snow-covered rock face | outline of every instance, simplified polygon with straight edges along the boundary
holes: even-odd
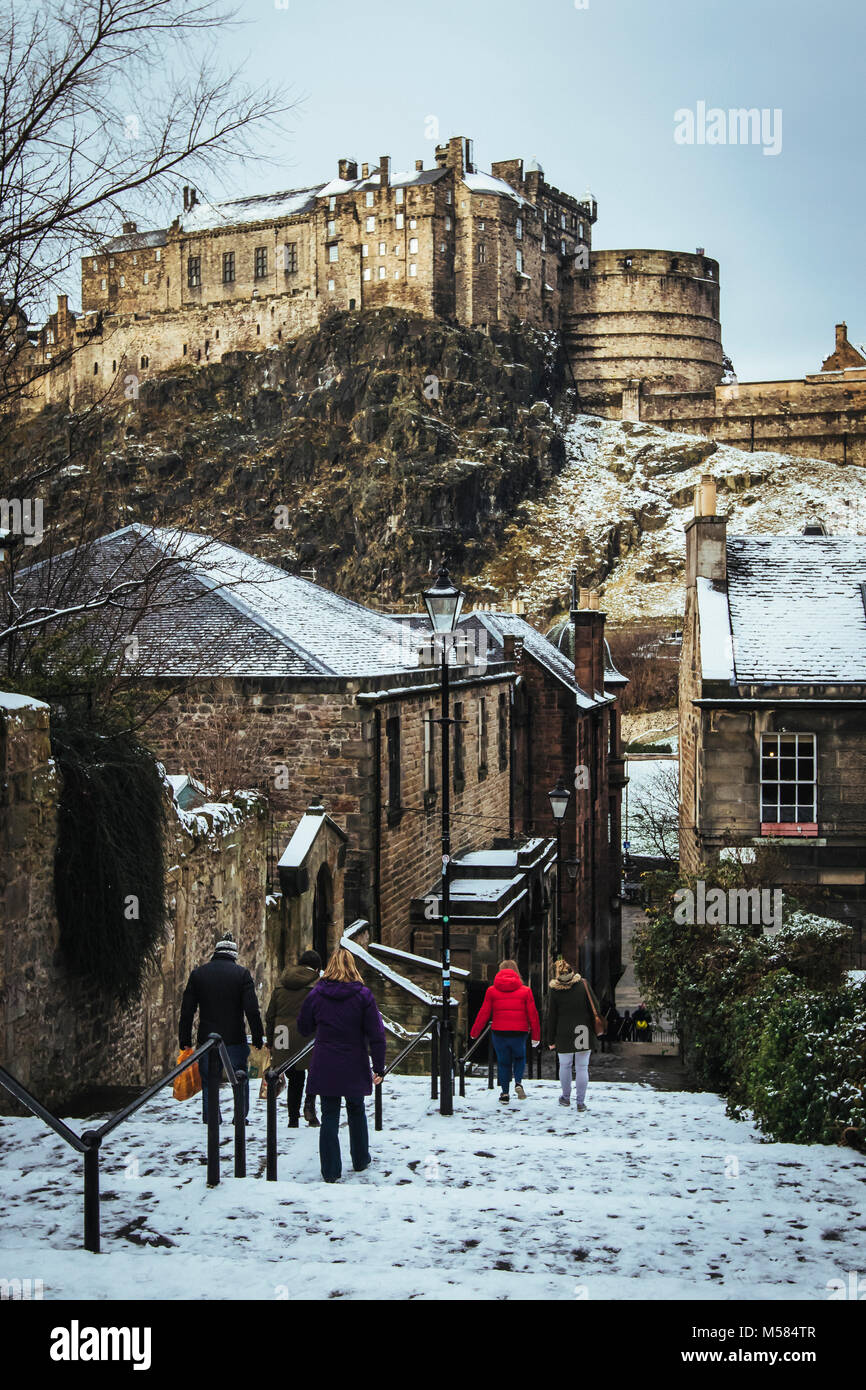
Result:
[[[518,508],[504,549],[476,581],[514,589],[515,578],[532,614],[547,618],[565,606],[571,568],[577,567],[581,582],[601,586],[604,609],[613,622],[676,617],[684,612],[685,523],[692,517],[694,488],[702,473],[712,473],[718,483],[719,512],[729,516],[729,535],[800,535],[807,520],[822,519],[829,535],[866,534],[866,469],[769,452],[748,453],[700,436],[673,433],[651,425],[578,416],[556,422],[566,442],[567,464],[539,500],[525,502]]]

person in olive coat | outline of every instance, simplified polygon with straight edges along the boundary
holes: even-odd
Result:
[[[306,951],[297,965],[287,967],[282,973],[269,1001],[265,1019],[266,1041],[271,1053],[271,1066],[278,1067],[302,1049],[307,1041],[297,1032],[297,1019],[305,999],[320,977],[322,963],[317,951]],[[299,1127],[302,1097],[310,1059],[308,1055],[286,1073],[288,1119],[289,1127]],[[304,1117],[311,1127],[318,1127],[314,1094],[308,1090],[304,1102]]]
[[[598,1003],[584,978],[563,959],[556,961],[554,978],[548,991],[547,1011],[548,1047],[558,1053],[561,1090],[559,1104],[567,1108],[570,1104],[572,1071],[574,1068],[577,1111],[586,1111],[585,1098],[587,1089],[590,1057],[597,1045],[593,1008],[598,1012]]]

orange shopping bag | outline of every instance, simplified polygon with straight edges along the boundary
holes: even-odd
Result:
[[[202,1080],[197,1062],[175,1078],[173,1085],[174,1098],[178,1100],[186,1100],[195,1096],[202,1088]],[[178,1055],[177,1060],[178,1065],[193,1054],[194,1048],[183,1049]]]

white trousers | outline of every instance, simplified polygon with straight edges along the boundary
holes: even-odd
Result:
[[[560,1082],[563,1097],[570,1101],[572,1074],[573,1067],[575,1074],[575,1086],[576,1104],[580,1105],[584,1103],[589,1077],[589,1066],[591,1050],[564,1053],[558,1053]]]

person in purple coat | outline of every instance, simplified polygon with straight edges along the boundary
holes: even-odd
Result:
[[[307,1087],[321,1099],[320,1158],[323,1180],[332,1183],[339,1180],[343,1171],[339,1137],[341,1101],[345,1098],[353,1169],[360,1172],[371,1164],[364,1097],[372,1093],[373,1084],[380,1085],[385,1066],[386,1041],[383,1022],[373,995],[365,985],[350,952],[339,946],[334,952],[323,975],[304,1000],[297,1021],[297,1031],[304,1037],[316,1034]]]

